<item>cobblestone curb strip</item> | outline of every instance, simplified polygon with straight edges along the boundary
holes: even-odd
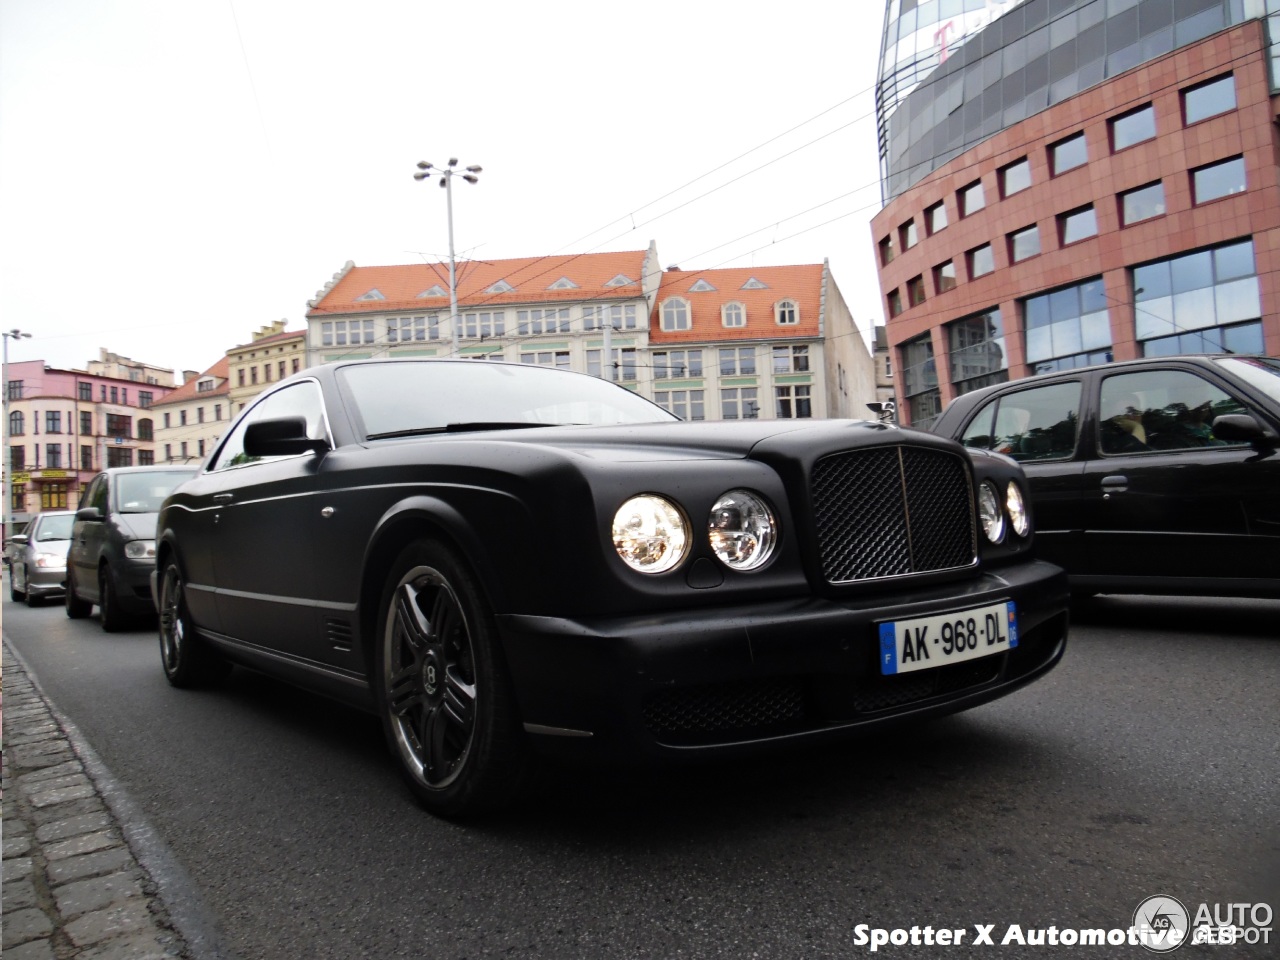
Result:
[[[183,889],[190,884],[72,724],[51,705],[19,656],[5,643],[3,657],[3,903],[2,939],[4,960],[211,960],[228,957]],[[156,872],[168,875],[179,892],[172,907],[162,895]]]

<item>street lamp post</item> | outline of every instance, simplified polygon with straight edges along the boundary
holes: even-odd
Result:
[[[417,165],[419,169],[413,175],[415,180],[424,180],[436,173],[440,174],[439,186],[446,188],[447,202],[449,257],[449,275],[452,345],[452,355],[458,356],[460,335],[457,299],[456,272],[453,231],[452,193],[451,182],[456,172],[457,158],[450,158],[446,168],[439,168],[426,161],[420,161]],[[466,172],[461,174],[464,180],[472,184],[478,182],[478,174],[483,171],[481,166],[474,165],[466,168]]]
[[[0,462],[3,466],[4,478],[3,494],[4,504],[0,511],[0,540],[7,541],[13,527],[12,510],[12,461],[8,443],[9,415],[9,403],[10,399],[7,373],[8,359],[8,344],[10,339],[30,338],[31,334],[14,328],[10,330],[0,331],[0,335],[3,339],[3,351],[0,357],[0,388],[2,388],[3,411],[0,417]]]

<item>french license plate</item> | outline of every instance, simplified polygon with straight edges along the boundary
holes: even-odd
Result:
[[[1018,643],[1018,633],[1015,602],[1008,601],[977,608],[925,617],[879,624],[880,666],[882,675],[891,675],[938,667],[1000,653],[1016,647]]]

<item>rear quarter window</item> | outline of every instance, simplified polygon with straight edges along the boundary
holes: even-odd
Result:
[[[1081,385],[1077,380],[1008,392],[988,401],[973,418],[960,439],[964,445],[1003,453],[1021,462],[1069,458],[1074,454],[1078,434]]]

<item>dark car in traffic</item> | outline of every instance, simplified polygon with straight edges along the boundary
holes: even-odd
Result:
[[[86,487],[75,516],[66,568],[65,608],[68,617],[76,619],[88,616],[95,604],[99,605],[101,626],[107,632],[117,631],[139,616],[154,616],[155,609],[151,592],[151,577],[155,564],[155,536],[157,513],[166,496],[181,482],[193,476],[196,468],[179,466],[112,467],[98,473]]]
[[[13,536],[11,542],[13,546],[10,564],[10,596],[13,601],[25,600],[28,606],[37,606],[47,598],[60,595],[64,588],[67,552],[70,542],[74,513],[70,511],[48,511],[40,514],[29,523],[24,531]]]
[[[933,431],[969,446],[1003,453],[1022,463],[1030,485],[1039,555],[1067,569],[1076,596],[1104,593],[1174,593],[1280,597],[1280,359],[1258,356],[1208,355],[1152,358],[1086,367],[990,386],[958,397],[934,424]]]
[[[537,753],[592,760],[694,758],[814,742],[982,704],[1040,677],[1062,657],[1066,639],[1066,580],[1059,569],[1035,559],[1022,471],[1015,463],[924,433],[861,421],[684,422],[622,387],[598,378],[538,366],[457,360],[343,361],[306,370],[265,392],[241,415],[200,472],[168,498],[158,518],[156,571],[163,667],[171,683],[182,688],[219,680],[233,663],[246,666],[376,713],[410,789],[430,811],[453,816],[509,801]]]

